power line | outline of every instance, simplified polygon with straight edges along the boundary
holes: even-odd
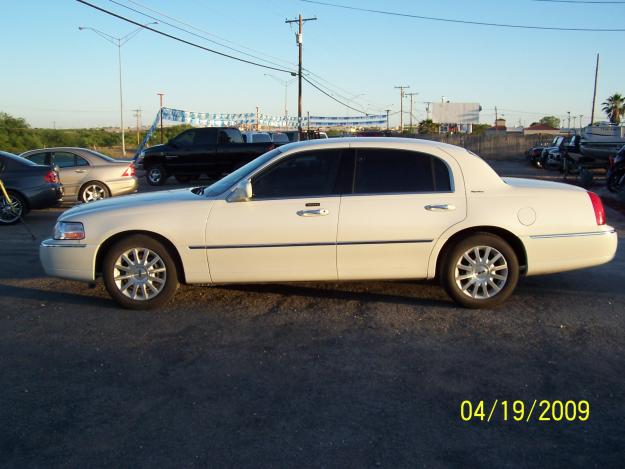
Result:
[[[123,4],[115,0],[109,0],[113,3],[141,15],[154,20],[178,30],[220,46],[225,48],[270,64],[280,67],[284,66],[283,65],[243,51],[226,45],[202,35],[190,31],[163,20],[162,18],[153,16],[131,7]],[[183,24],[182,22],[161,13],[165,17]],[[191,25],[187,25],[193,29],[200,30]],[[199,30],[201,31],[206,33],[205,31]],[[284,61],[282,62],[289,63]]]
[[[215,54],[241,62],[260,67],[291,74],[295,74],[292,71],[262,64],[224,53],[189,41],[142,24],[123,16],[90,3],[84,0],[75,0],[80,3],[127,22],[161,35],[177,41]]]
[[[367,112],[353,107],[341,101],[324,90],[315,84],[306,77],[302,75],[302,79],[308,83],[316,89],[325,95],[329,97],[338,103],[348,108],[365,115],[369,115],[368,114]]]
[[[303,2],[337,8],[386,15],[433,21],[461,24],[496,27],[522,29],[544,30],[565,31],[590,32],[625,32],[624,28],[580,28],[558,27],[527,25],[520,25],[500,23],[493,23],[456,19],[426,16],[404,13],[364,8],[338,4],[313,0],[299,0]]]

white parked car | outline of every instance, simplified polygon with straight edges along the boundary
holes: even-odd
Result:
[[[52,239],[45,240],[40,247],[41,262],[49,275],[90,282],[101,276],[110,295],[124,307],[140,309],[155,307],[171,299],[179,284],[220,284],[224,283],[439,278],[452,299],[467,307],[492,307],[506,299],[514,290],[520,275],[537,275],[599,265],[613,259],[617,246],[617,233],[605,223],[605,213],[599,197],[580,188],[551,182],[499,177],[481,158],[461,148],[436,142],[394,138],[349,138],[299,142],[282,146],[263,155],[210,186],[144,194],[100,201],[68,210],[59,217]]]
[[[272,138],[270,134],[266,132],[243,132],[242,136],[245,143],[268,143],[272,142]]]

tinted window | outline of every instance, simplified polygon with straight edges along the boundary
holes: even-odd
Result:
[[[71,167],[75,166],[75,155],[71,153],[63,152],[54,152],[54,164],[61,168]]]
[[[285,158],[264,171],[253,179],[252,184],[255,198],[264,198],[332,195],[337,193],[336,183],[340,160],[340,150],[319,150],[299,153]]]
[[[216,132],[212,129],[205,129],[201,130],[197,130],[195,133],[195,137],[194,144],[197,145],[212,145],[216,143]]]
[[[358,149],[356,163],[356,171],[354,185],[354,193],[359,194],[418,192],[428,192],[451,191],[449,173],[447,167],[442,160],[427,154],[409,151],[386,149]]]
[[[83,158],[77,155],[75,156],[76,160],[76,166],[89,166],[89,164],[86,159]]]
[[[219,132],[218,143],[244,143],[241,134],[238,130],[234,129],[221,129]]]
[[[191,130],[192,131],[186,131],[176,137],[174,140],[175,143],[180,146],[191,146],[194,142],[195,131]]]
[[[46,158],[47,154],[45,152],[43,153],[37,153],[26,156],[29,160],[36,164],[42,165],[46,165],[50,163],[47,163]]]

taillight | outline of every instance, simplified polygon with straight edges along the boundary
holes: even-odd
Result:
[[[58,176],[56,172],[52,170],[51,170],[47,172],[44,177],[45,182],[50,183],[58,183],[59,181]]]
[[[135,176],[135,170],[134,163],[131,163],[126,169],[122,175],[122,177],[130,177]]]
[[[588,194],[590,198],[593,208],[595,214],[596,220],[597,225],[602,225],[606,224],[606,220],[605,211],[603,204],[600,197],[596,194],[592,192],[588,191]]]

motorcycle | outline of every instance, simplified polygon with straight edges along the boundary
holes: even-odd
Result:
[[[606,177],[606,182],[608,190],[615,193],[625,191],[625,144],[617,153],[613,161],[612,161]]]

